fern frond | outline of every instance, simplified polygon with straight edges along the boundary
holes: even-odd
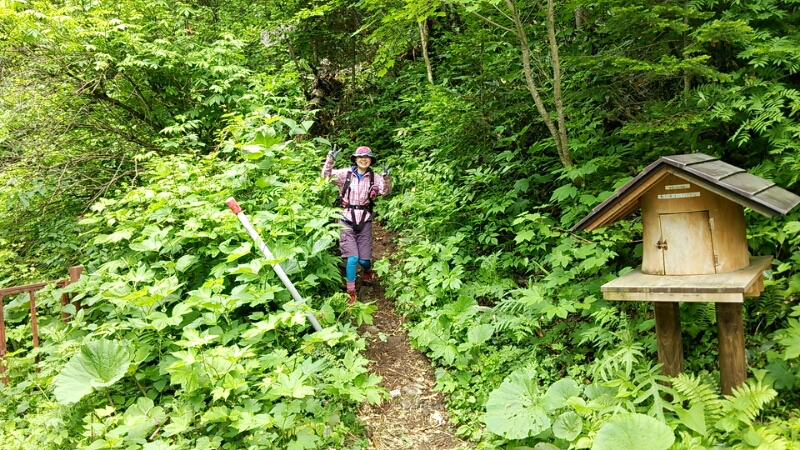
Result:
[[[785,437],[778,435],[766,428],[759,428],[749,431],[758,435],[759,441],[757,449],[760,450],[787,450],[789,447],[789,443]],[[754,447],[745,442],[740,442],[732,448],[735,450],[747,450],[752,449]]]
[[[681,318],[685,328],[689,330],[693,329],[698,330],[710,330],[716,323],[716,311],[714,303],[688,303],[682,306],[682,311]]]
[[[708,423],[714,423],[720,420],[724,414],[723,400],[718,393],[718,387],[714,384],[705,380],[700,377],[693,374],[688,374],[682,373],[672,379],[672,388],[683,397],[689,401],[689,407],[699,404],[703,404],[705,418]]]
[[[593,326],[587,326],[577,333],[580,337],[579,346],[589,342],[597,349],[602,349],[608,347],[615,341],[616,337],[608,328],[601,325],[597,325]]]
[[[513,314],[531,313],[531,310],[537,309],[546,301],[536,286],[528,289],[522,289],[516,290],[513,294],[502,299],[494,308],[496,313]]]
[[[766,326],[768,327],[777,321],[786,317],[789,313],[789,309],[786,301],[786,296],[781,294],[777,289],[771,288],[767,288],[759,297],[748,299],[747,309],[749,318],[750,317],[764,324],[758,327]]]
[[[733,396],[727,396],[723,404],[727,412],[734,415],[742,422],[748,425],[752,424],[761,412],[764,406],[774,399],[777,395],[777,391],[758,382],[759,383],[746,383],[742,386],[738,388],[733,388]]]
[[[510,335],[516,342],[520,342],[532,336],[535,330],[541,328],[537,318],[531,317],[524,315],[502,314],[497,314],[492,324],[496,333],[501,334]]]

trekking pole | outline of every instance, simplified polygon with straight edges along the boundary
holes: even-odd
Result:
[[[253,227],[246,215],[242,211],[240,206],[232,196],[226,202],[226,203],[242,224],[261,251],[264,256],[269,260],[274,260],[275,258],[267,246]],[[279,264],[275,263],[271,265],[278,276],[295,300],[300,303],[305,303],[304,301],[283,269]],[[317,332],[323,330],[315,317],[309,310],[306,314],[309,321]]]

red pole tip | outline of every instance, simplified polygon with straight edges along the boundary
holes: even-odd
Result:
[[[233,213],[237,215],[243,211],[237,202],[234,197],[231,197],[226,200],[226,203],[232,211]]]

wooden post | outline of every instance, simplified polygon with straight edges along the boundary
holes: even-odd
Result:
[[[69,320],[69,314],[63,311],[63,308],[68,304],[70,300],[70,295],[67,293],[65,293],[61,295],[60,300],[60,304],[62,308],[62,322],[66,324]],[[69,281],[67,281],[64,286],[65,287],[69,285]]]
[[[83,264],[78,266],[74,266],[69,268],[69,275],[70,283],[76,283],[80,278],[84,269]],[[80,302],[74,302],[76,310],[80,308]]]
[[[35,291],[29,291],[29,304],[31,317],[32,339],[33,344],[33,348],[39,347],[38,323],[37,321],[35,299]]]
[[[66,280],[64,286],[77,282],[80,278],[84,268],[81,264],[81,266],[74,266],[69,268],[69,280]],[[67,293],[63,293],[61,297],[60,301],[62,308],[68,304],[71,299],[71,295]],[[69,320],[69,314],[62,311],[62,319],[63,323],[67,323]],[[75,304],[76,312],[79,305]]]
[[[662,365],[662,374],[673,377],[684,371],[684,362],[680,322],[679,307],[679,302],[654,302],[658,356],[659,361]]]
[[[742,386],[746,379],[746,370],[745,349],[743,325],[743,305],[739,303],[715,303],[718,332],[718,339],[720,374],[721,392],[726,395],[731,395],[734,387]]]
[[[5,357],[7,352],[6,341],[5,329],[4,316],[4,311],[3,296],[0,296],[0,375],[2,375],[6,372]],[[2,376],[0,379],[4,385],[7,385],[9,380],[7,376]]]
[[[29,298],[31,317],[32,339],[33,344],[33,348],[38,348],[39,346],[38,322],[36,313],[35,296],[35,291],[29,291]],[[38,372],[40,371],[38,365],[40,361],[38,354],[35,359],[36,366],[35,370]]]
[[[81,276],[84,269],[84,266],[80,265],[78,266],[74,266],[69,268],[69,271],[70,283],[74,283],[78,281]]]

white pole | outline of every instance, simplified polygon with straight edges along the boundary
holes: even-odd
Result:
[[[253,227],[246,215],[243,213],[241,208],[234,198],[232,197],[226,200],[226,203],[245,228],[264,256],[269,260],[274,260],[275,258],[267,246]],[[279,264],[271,264],[274,270],[280,279],[289,291],[293,298],[299,303],[305,303],[293,284],[285,272]],[[308,319],[316,331],[321,331],[322,329],[315,316],[310,311],[306,313]]]

